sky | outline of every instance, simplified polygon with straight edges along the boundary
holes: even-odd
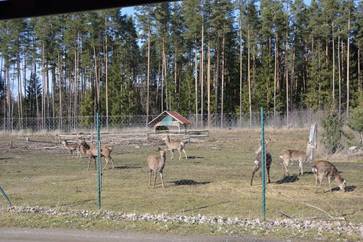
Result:
[[[123,14],[129,15],[133,15],[135,11],[135,8],[133,7],[124,7],[126,8],[122,8],[121,10]],[[304,0],[305,4],[310,5],[311,1],[312,0]]]

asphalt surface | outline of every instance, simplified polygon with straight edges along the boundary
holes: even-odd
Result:
[[[251,237],[238,237],[216,236],[209,236],[195,235],[187,236],[164,234],[147,234],[132,232],[105,232],[85,231],[77,230],[55,229],[36,229],[4,228],[0,228],[0,241],[3,242],[73,242],[115,242],[113,241],[121,242],[128,241],[147,242],[155,241],[162,242],[170,242],[168,241],[183,242],[189,241],[198,242],[217,242],[222,241],[226,242],[245,241],[260,242],[271,241],[273,240],[259,239]],[[277,239],[272,241],[278,241]]]

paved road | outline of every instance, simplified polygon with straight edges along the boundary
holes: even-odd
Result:
[[[198,242],[217,242],[222,241],[229,242],[242,241],[263,242],[268,241],[249,237],[230,237],[196,236],[183,236],[175,235],[153,234],[146,234],[131,232],[101,232],[73,230],[53,229],[30,229],[8,228],[0,228],[0,242],[117,242],[135,242],[133,241],[142,242],[149,242],[153,241],[162,242],[170,242],[168,241],[183,242],[189,241]]]

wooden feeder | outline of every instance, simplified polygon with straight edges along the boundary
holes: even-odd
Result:
[[[176,112],[170,111],[164,111],[159,115],[151,121],[148,123],[148,127],[153,128],[154,128],[155,132],[160,131],[176,129],[177,129],[180,133],[183,128],[186,133],[187,128],[193,123],[187,119],[180,114]]]

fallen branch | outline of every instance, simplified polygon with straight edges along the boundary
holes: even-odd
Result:
[[[336,220],[346,220],[345,217],[335,217],[329,214],[329,213],[322,209],[318,207],[308,203],[303,202],[301,203],[307,206],[318,210],[324,213],[325,214],[330,218]]]
[[[288,218],[293,219],[293,217],[289,215],[282,211],[279,211],[280,214]]]

